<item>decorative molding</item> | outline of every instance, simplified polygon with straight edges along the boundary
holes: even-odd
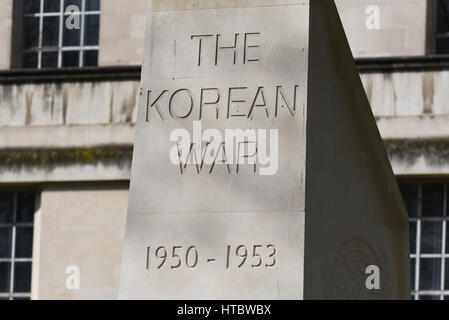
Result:
[[[0,84],[39,83],[44,82],[69,82],[92,81],[140,81],[141,66],[109,66],[105,67],[66,68],[48,69],[20,69],[0,70]],[[449,70],[449,55],[437,55],[433,56],[420,56],[412,57],[408,56],[400,57],[383,57],[361,58],[355,59],[357,67],[361,73],[383,73],[406,72],[415,72],[434,71]]]
[[[20,69],[0,70],[0,84],[40,83],[53,82],[84,82],[107,81],[140,81],[141,66],[114,66],[112,67],[95,67],[73,68],[38,69]]]
[[[430,56],[420,56],[412,57],[408,56],[400,57],[389,57],[367,58],[361,58],[355,60],[360,73],[384,73],[407,72],[415,72],[438,71],[449,70],[449,55],[432,55]]]
[[[442,163],[449,163],[449,140],[445,139],[422,139],[416,140],[402,139],[392,140],[384,140],[384,144],[390,159],[390,161],[397,160],[409,162],[413,162],[424,155],[428,161],[434,165],[438,165]]]
[[[59,166],[82,165],[95,165],[99,164],[129,167],[131,166],[133,147],[125,145],[123,146],[101,146],[93,148],[89,148],[83,149],[79,148],[43,149],[0,149],[0,170],[10,170],[19,169],[24,167],[29,168],[37,167],[44,168],[54,168]]]

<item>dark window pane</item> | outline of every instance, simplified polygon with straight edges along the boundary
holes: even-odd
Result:
[[[84,66],[97,66],[98,64],[98,51],[85,51],[84,54]]]
[[[446,191],[445,198],[447,203],[446,206],[446,210],[445,214],[448,218],[449,216],[449,184],[446,184]]]
[[[449,253],[449,223],[446,223],[446,253]]]
[[[37,68],[38,66],[38,56],[37,52],[23,52],[22,57],[22,68]]]
[[[17,293],[27,293],[31,291],[31,262],[16,262],[15,264],[14,277],[14,292]]]
[[[63,67],[78,67],[79,65],[79,52],[77,51],[66,51],[68,52],[63,52]]]
[[[440,296],[423,295],[420,295],[419,298],[419,300],[440,300]]]
[[[80,29],[72,29],[64,28],[63,35],[63,46],[79,46],[80,44]]]
[[[418,217],[418,191],[419,187],[418,184],[409,184],[403,183],[405,184],[400,184],[400,190],[404,200],[404,202],[410,217]]]
[[[443,216],[444,197],[444,193],[445,189],[443,184],[422,184],[422,217],[438,217]]]
[[[23,0],[24,6],[24,12],[27,13],[39,13],[40,11],[40,0],[25,0],[24,2]]]
[[[24,37],[23,48],[26,49],[37,47],[38,47],[39,41],[39,18],[35,17],[25,17],[24,20]]]
[[[410,268],[411,272],[411,285],[412,291],[415,287],[415,275],[416,259],[412,258],[411,260],[411,264]]]
[[[86,0],[86,7],[85,11],[99,11],[100,9],[100,0]]]
[[[0,262],[0,293],[8,293],[10,290],[10,271],[11,273],[10,267],[10,263],[8,262]]]
[[[447,0],[438,0],[437,13],[437,33],[442,33],[449,32],[449,4]]]
[[[99,43],[99,15],[86,15],[85,18],[85,30],[84,35],[85,33],[84,44],[87,45],[98,45]]]
[[[437,54],[449,54],[449,37],[445,36],[443,37],[436,37],[435,45],[436,47],[435,49]]]
[[[445,259],[445,290],[449,290],[449,259]]]
[[[442,247],[442,222],[426,221],[421,221],[421,253],[427,254],[434,253],[441,253]]]
[[[43,20],[43,46],[58,46],[59,40],[59,17],[44,17]]]
[[[15,257],[18,258],[31,258],[32,256],[33,231],[33,227],[18,227],[16,228],[16,232]]]
[[[415,254],[416,252],[416,240],[417,222],[415,221],[411,221],[410,224],[410,250],[411,254]]]
[[[28,297],[16,297],[11,300],[23,301],[27,301],[32,300]]]
[[[78,7],[81,11],[82,7],[81,9],[81,0],[64,0],[64,11],[66,10],[68,6],[74,5]]]
[[[13,221],[14,199],[14,194],[11,192],[0,192],[0,223],[12,223]]]
[[[42,54],[42,58],[41,67],[44,68],[56,68],[58,65],[58,52],[43,52]]]
[[[11,258],[11,254],[12,234],[12,227],[0,227],[0,258]]]
[[[446,297],[445,295],[444,300],[449,300],[449,295],[447,296]]]
[[[441,259],[433,259],[421,258],[420,263],[420,290],[441,290]]]
[[[60,12],[60,0],[44,0],[44,12]]]
[[[35,193],[32,191],[28,191],[24,192],[18,192],[17,215],[17,223],[34,223],[35,203]],[[48,57],[49,55],[53,55],[51,60],[52,60],[55,60],[57,65],[57,52],[43,52],[42,62],[44,65],[44,60],[49,60]]]

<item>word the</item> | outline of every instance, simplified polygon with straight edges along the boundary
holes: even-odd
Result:
[[[237,53],[241,51],[242,60],[241,60],[244,65],[248,62],[258,62],[259,58],[250,55],[256,53],[251,51],[256,51],[259,47],[257,40],[260,36],[260,32],[250,32],[248,33],[235,33],[232,37],[232,45],[224,45],[223,36],[220,34],[213,34],[193,35],[189,38],[197,42],[198,62],[198,66],[201,66],[205,59],[203,51],[203,47],[206,45],[213,46],[214,50],[214,54],[208,57],[216,67],[218,64],[220,54],[226,51],[228,52],[232,52],[232,62],[234,65],[238,62]]]

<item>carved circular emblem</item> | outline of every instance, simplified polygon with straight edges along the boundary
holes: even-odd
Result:
[[[324,275],[325,292],[324,293],[326,299],[335,300],[347,299],[350,300],[368,300],[387,299],[391,298],[392,286],[391,272],[385,257],[378,252],[365,240],[358,238],[353,238],[343,242],[338,248],[336,255],[331,263],[328,267],[328,271]],[[380,283],[380,288],[373,289],[367,287],[367,280],[371,274],[366,272],[369,266],[377,266],[379,271]]]

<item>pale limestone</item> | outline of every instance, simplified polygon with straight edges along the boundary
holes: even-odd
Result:
[[[427,1],[416,0],[335,0],[352,49],[353,54],[358,57],[385,56],[420,56],[426,54],[426,44]],[[380,29],[367,29],[366,22],[370,15],[366,11],[369,6],[375,6],[379,9],[380,17]]]
[[[337,0],[336,2],[346,30],[353,53],[356,57],[373,56],[389,56],[422,55],[426,53],[426,1],[418,0],[395,1],[387,0]],[[143,31],[145,14],[150,8],[151,0],[136,0],[126,3],[120,0],[110,0],[102,3],[102,12],[100,32],[100,54],[99,61],[100,65],[115,65],[140,64],[143,59],[143,46],[144,36]],[[197,10],[201,8],[215,8],[224,3],[235,7],[289,4],[295,3],[295,0],[281,0],[277,1],[261,0],[254,1],[248,0],[232,0],[197,1],[186,4],[180,3],[173,4],[162,0],[155,4],[155,10],[177,10],[183,8]],[[365,9],[370,5],[375,5],[379,7],[381,15],[381,24],[379,30],[367,30],[366,25],[367,14]]]
[[[146,58],[142,72],[142,87],[137,121],[125,244],[120,285],[120,299],[407,299],[410,291],[409,272],[408,224],[405,209],[348,45],[334,5],[328,1],[266,3],[258,0],[252,7],[247,1],[220,2],[178,1],[156,2],[147,24]],[[276,175],[264,177],[250,170],[230,173],[222,163],[195,173],[194,165],[182,167],[171,162],[169,157],[176,143],[170,140],[172,131],[181,127],[191,133],[195,120],[202,120],[202,129],[217,128],[221,133],[230,128],[278,129],[279,133],[279,170]],[[273,109],[277,101],[270,87],[298,88],[296,113],[289,115],[285,107],[277,117]],[[237,248],[253,250],[251,262],[258,258],[256,251],[272,247],[277,264],[236,265],[228,262],[243,252]],[[245,54],[245,45],[240,45],[235,53],[215,48],[221,39],[238,41],[237,33],[246,37],[247,32],[257,33],[257,53]],[[382,269],[382,289],[372,293],[363,286],[365,269],[358,269],[372,264]],[[267,113],[252,114],[245,105],[259,100],[252,94],[258,86],[263,86]],[[214,88],[217,99],[208,109],[202,109],[203,88]],[[242,90],[237,99],[221,100],[232,87]],[[184,99],[173,100],[178,92],[185,92]],[[257,60],[249,61],[244,58],[256,54]],[[232,117],[236,113],[245,117]]]
[[[120,264],[124,235],[124,226],[126,218],[126,209],[128,193],[126,184],[105,186],[100,184],[87,185],[45,186],[41,193],[40,209],[36,217],[33,250],[33,282],[32,293],[33,299],[51,300],[96,299],[117,299]],[[69,276],[66,272],[67,266],[78,266],[80,270],[80,290],[69,290],[66,286],[66,281]]]
[[[11,56],[12,52],[11,45],[12,40],[11,37],[12,31],[13,9],[13,0],[0,0],[0,62],[0,70],[5,69],[9,69],[11,65]]]

